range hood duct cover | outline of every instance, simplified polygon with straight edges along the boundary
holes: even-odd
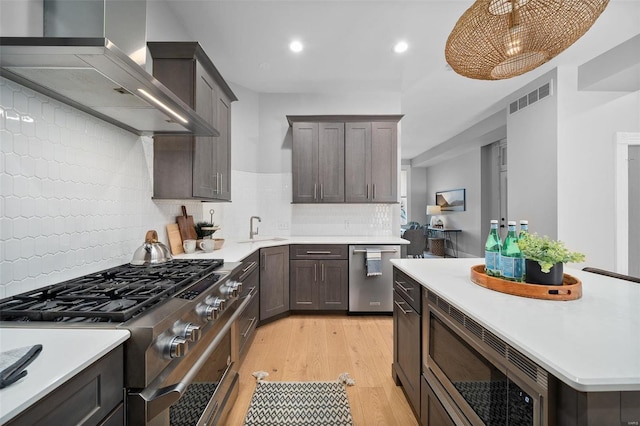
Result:
[[[218,136],[219,132],[208,122],[143,68],[147,58],[146,39],[146,0],[44,0],[43,37],[0,37],[0,75],[138,135],[161,134],[192,134],[204,136]]]

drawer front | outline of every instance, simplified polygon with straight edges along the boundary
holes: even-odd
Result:
[[[257,326],[259,318],[259,297],[255,297],[248,305],[243,313],[238,319],[238,329],[239,351],[241,355],[248,349],[247,343],[251,340]]]
[[[419,315],[421,312],[421,285],[394,267],[394,278],[393,287],[411,306]]]
[[[316,244],[310,245],[302,244],[300,245],[294,245],[290,246],[290,259],[294,260],[297,259],[348,259],[348,245],[322,244]]]
[[[245,298],[254,286],[256,294],[259,294],[259,254],[257,251],[244,259],[240,271],[232,278],[242,283],[242,288],[240,298]]]

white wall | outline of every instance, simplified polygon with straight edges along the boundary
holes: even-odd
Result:
[[[361,94],[357,95],[331,94],[274,94],[258,93],[236,84],[230,84],[239,101],[232,103],[231,139],[232,143],[232,203],[206,203],[202,205],[203,215],[207,218],[209,209],[216,209],[216,219],[223,227],[217,236],[244,239],[248,238],[250,217],[257,214],[262,220],[259,226],[261,236],[314,235],[399,235],[400,223],[399,204],[369,205],[357,204],[305,205],[292,204],[291,171],[291,131],[285,115],[358,114],[400,114],[400,94]]]
[[[199,202],[152,202],[152,139],[139,137],[7,80],[0,78],[0,283],[0,298],[73,278],[109,267],[129,262],[136,248],[142,244],[147,230],[156,229],[162,242],[167,242],[166,224],[173,223],[180,212],[180,204],[185,204],[196,221],[201,219]]]
[[[558,73],[559,90],[558,98],[558,238],[564,241],[568,247],[586,253],[585,264],[609,270],[615,270],[615,234],[614,230],[615,206],[615,132],[640,132],[640,93],[577,91],[577,70],[573,68],[559,68]]]
[[[507,103],[518,99],[550,81],[552,82],[552,94],[512,114],[508,114],[507,121],[508,215],[507,220],[519,221],[521,218],[529,220],[530,231],[557,239],[557,191],[557,170],[558,166],[557,151],[557,101],[556,74],[555,70],[544,75],[508,97]]]
[[[27,37],[43,37],[43,0],[0,0],[0,36]]]
[[[615,234],[613,224],[615,213],[615,132],[640,132],[640,92],[581,92],[577,90],[577,68],[560,68],[546,74],[505,99],[505,106],[548,81],[553,80],[552,95],[507,116],[509,220],[529,219],[531,231],[564,241],[567,248],[587,254],[585,264],[615,271]],[[440,187],[442,179],[462,182],[457,186],[464,187],[468,183],[457,180],[465,168],[480,164],[480,160],[465,154],[445,163],[427,168],[427,184],[431,192],[435,181]],[[475,209],[467,193],[467,209]],[[483,244],[482,237],[478,228],[477,242]],[[480,217],[480,204],[475,214]],[[583,264],[569,266],[580,268]]]
[[[285,115],[374,114],[401,114],[400,93],[358,94],[262,94],[260,96],[260,145],[258,150],[259,158],[258,171],[262,173],[277,172],[291,172],[291,133]]]
[[[197,41],[190,34],[188,25],[180,21],[171,11],[165,0],[147,0],[147,17],[146,21],[147,31],[147,41]]]
[[[483,256],[484,241],[480,241],[481,227],[481,173],[480,169],[481,159],[481,148],[476,148],[471,151],[459,156],[454,159],[426,168],[427,200],[428,204],[435,204],[435,192],[462,188],[466,189],[466,210],[462,212],[444,212],[441,216],[447,228],[455,228],[463,230],[458,236],[458,248],[460,257],[475,256]]]

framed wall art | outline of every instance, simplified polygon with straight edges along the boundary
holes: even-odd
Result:
[[[440,206],[442,212],[449,211],[453,212],[458,211],[465,211],[466,207],[465,202],[465,189],[453,189],[455,190],[440,191],[436,192],[436,204]]]

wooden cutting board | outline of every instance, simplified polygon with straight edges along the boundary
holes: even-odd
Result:
[[[182,216],[177,216],[176,219],[180,232],[183,241],[189,239],[197,240],[197,235],[194,222],[193,217],[187,214],[186,207],[181,205],[182,211]]]
[[[180,232],[178,224],[170,224],[166,226],[170,248],[172,255],[176,255],[184,253],[182,242],[182,238]]]

